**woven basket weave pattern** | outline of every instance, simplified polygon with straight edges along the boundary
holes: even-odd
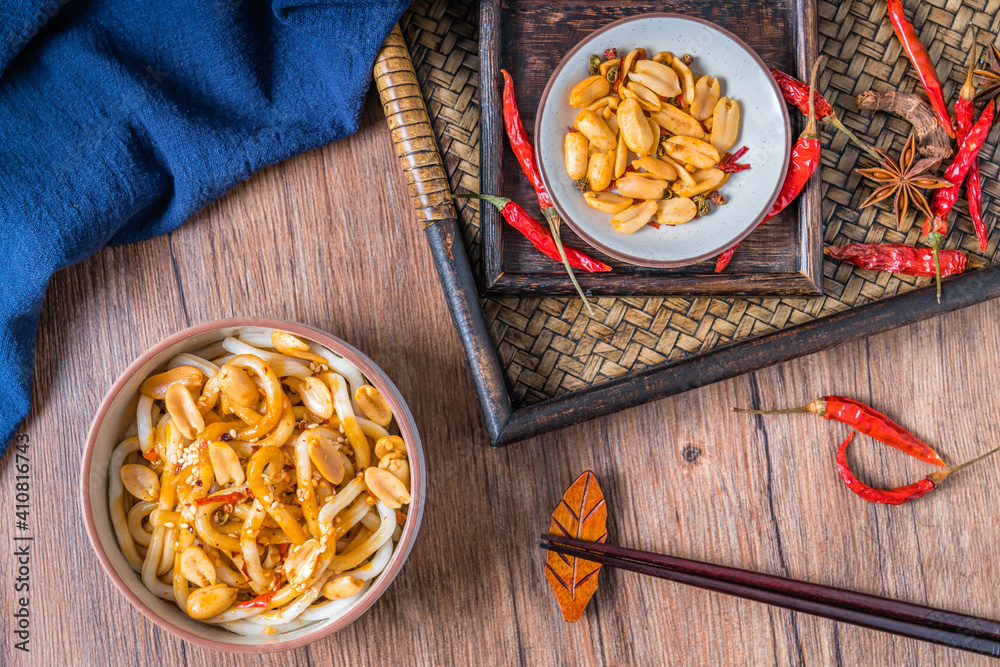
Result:
[[[657,364],[668,363],[926,285],[930,279],[873,272],[828,260],[824,265],[824,297],[768,299],[662,298],[601,298],[594,301],[595,313],[589,316],[577,298],[484,298],[483,310],[515,401],[530,403],[604,382]],[[479,68],[477,34],[478,3],[417,0],[401,23],[413,59],[452,188],[479,191]],[[849,0],[840,3],[818,1],[820,50],[827,59],[819,85],[845,123],[864,139],[898,156],[910,131],[909,123],[882,113],[856,112],[853,99],[866,89],[920,91],[920,85],[891,29],[884,1]],[[862,211],[858,208],[872,189],[855,171],[861,153],[844,136],[825,131],[822,176],[824,236],[825,243],[919,243],[920,220],[911,212],[899,232],[887,202]],[[957,4],[936,0],[909,1],[906,10],[935,63],[947,99],[953,99],[962,83],[970,47],[966,34],[970,21],[980,28],[979,43],[988,44],[1000,28],[1000,0]],[[946,245],[994,261],[1000,236],[993,228],[994,213],[988,209],[1000,191],[996,162],[1000,129],[995,126],[982,153],[984,218],[990,231],[988,249],[981,253],[973,232],[964,196],[959,199]],[[478,272],[481,259],[478,207],[468,202],[458,205],[464,239],[472,268]]]

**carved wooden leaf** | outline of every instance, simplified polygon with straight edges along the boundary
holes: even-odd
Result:
[[[580,476],[569,488],[552,514],[549,532],[555,535],[561,535],[594,542],[605,542],[607,536],[606,529],[607,511],[603,495],[595,476],[590,470]],[[545,575],[556,596],[565,620],[570,622],[579,620],[586,605],[597,589],[600,564],[549,551],[546,558]]]

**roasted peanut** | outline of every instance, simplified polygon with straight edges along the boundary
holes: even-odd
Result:
[[[694,89],[694,98],[690,105],[691,115],[698,120],[701,121],[711,116],[720,97],[720,87],[717,79],[706,75],[700,78],[696,83]]]
[[[740,121],[740,109],[738,103],[723,96],[716,105],[712,117],[708,120],[712,120],[711,143],[720,153],[729,149],[736,140],[739,131]]]
[[[643,200],[654,200],[663,197],[665,191],[668,186],[668,181],[658,178],[653,178],[642,176],[637,174],[629,173],[616,180],[616,186],[618,190],[623,196]]]
[[[179,366],[164,372],[149,377],[139,386],[139,392],[156,399],[163,399],[169,387],[175,384],[181,384],[192,391],[200,390],[202,382],[202,374],[198,369],[191,366]]]
[[[694,218],[697,212],[697,207],[691,199],[683,197],[672,197],[674,198],[660,200],[657,205],[656,215],[656,221],[661,224],[670,225],[676,225],[688,222]]]
[[[693,186],[695,183],[694,179],[690,172],[681,164],[665,153],[658,158],[674,168],[677,173],[677,177],[682,183]]]
[[[291,334],[283,331],[274,330],[271,335],[272,344],[276,350],[283,354],[315,363],[320,364],[326,364],[327,360],[321,356],[311,352],[308,344]]]
[[[380,393],[377,388],[371,385],[362,385],[355,393],[354,397],[362,411],[368,419],[384,427],[388,426],[391,422],[393,417],[392,411],[384,397]]]
[[[599,116],[607,122],[609,118],[614,117],[615,111],[608,107],[606,107],[601,110]],[[613,134],[616,131],[612,130]],[[609,123],[609,130],[611,127]]]
[[[650,128],[651,136],[651,141],[648,147],[647,152],[648,155],[656,155],[660,141],[661,135],[661,131],[659,125],[653,120],[647,116],[646,119]]]
[[[618,111],[618,122],[621,134],[624,138],[628,148],[640,155],[648,154],[649,148],[654,138],[649,122],[638,103],[634,100],[624,100],[620,105]]]
[[[585,192],[584,199],[589,206],[605,213],[616,214],[626,209],[633,203],[632,199],[621,195],[610,192]]]
[[[391,435],[377,439],[375,446],[375,453],[377,458],[381,458],[392,452],[406,453],[405,443],[401,437],[395,435]]]
[[[216,481],[221,486],[231,483],[238,486],[245,482],[245,472],[235,451],[226,442],[214,441],[209,445],[209,456]]]
[[[261,396],[256,385],[242,368],[236,367],[226,363],[220,370],[219,377],[219,386],[221,391],[233,401],[243,407],[252,407],[260,400]]]
[[[587,106],[602,97],[607,95],[610,89],[610,84],[604,76],[596,75],[592,75],[581,81],[572,88],[570,95],[570,106],[574,108],[582,108]]]
[[[133,497],[146,501],[154,501],[159,498],[160,490],[160,483],[157,474],[151,469],[143,465],[135,464],[127,464],[122,467],[120,472],[121,480],[125,488]]]
[[[586,136],[589,141],[599,150],[604,151],[612,151],[616,146],[616,139],[604,119],[594,112],[584,109],[577,116],[574,122],[574,128]]]
[[[705,135],[702,125],[691,115],[670,104],[664,104],[660,111],[650,112],[650,117],[660,126],[672,134],[703,139]]]
[[[191,393],[184,385],[177,383],[169,387],[164,398],[166,409],[178,430],[186,439],[192,439],[205,428],[204,418],[199,410]]]
[[[307,452],[314,467],[325,479],[334,484],[339,484],[343,481],[345,474],[345,467],[343,457],[338,446],[325,436],[320,434],[308,436]]]
[[[628,53],[624,59],[621,66],[619,76],[623,81],[625,77],[630,72],[637,61],[646,58],[646,51],[642,48],[635,48]]]
[[[678,178],[676,169],[672,166],[663,161],[651,156],[644,156],[632,162],[632,166],[637,170],[644,170],[656,177],[668,181],[672,181]]]
[[[657,111],[662,107],[662,103],[657,94],[645,86],[633,80],[626,85],[626,91],[631,93],[644,111]]]
[[[619,131],[617,119],[617,115],[609,108],[604,110],[607,115],[603,117],[609,128],[615,136],[617,143],[617,138]]]
[[[364,474],[365,481],[369,491],[389,508],[397,509],[411,501],[410,495],[401,481],[389,472],[375,467],[367,467]]]
[[[410,482],[410,470],[408,462],[404,454],[393,452],[384,457],[379,461],[378,468],[387,471],[401,481],[405,487],[409,490]]]
[[[630,72],[629,79],[648,88],[657,95],[667,98],[673,97],[681,92],[681,86],[676,72],[664,64],[650,60],[639,60],[635,62],[634,71]]]
[[[627,168],[628,164],[628,160],[629,150],[624,138],[624,134],[619,131],[618,138],[618,144],[615,152],[614,175],[616,179],[622,176]]]
[[[667,51],[658,52],[652,59],[655,63],[656,62],[664,64],[669,65],[673,57],[671,53]]]
[[[606,96],[599,98],[584,108],[596,112],[600,112],[606,109],[615,98],[607,94]]]
[[[648,223],[655,213],[657,208],[657,202],[653,200],[649,200],[634,205],[612,217],[612,223],[616,231],[626,234],[634,233]]]
[[[198,620],[203,620],[218,615],[230,607],[237,599],[238,590],[223,583],[217,583],[210,586],[199,588],[195,590],[189,595],[186,606],[186,610],[189,616]]]
[[[613,177],[614,163],[614,158],[612,153],[599,152],[590,156],[587,173],[588,185],[592,191],[603,191],[609,187]]]
[[[204,550],[196,546],[185,548],[179,556],[180,571],[187,580],[198,587],[207,587],[215,583],[217,578],[216,568],[213,564]]]
[[[289,553],[284,562],[283,571],[290,584],[294,586],[300,586],[310,579],[315,570],[317,561],[323,550],[321,544],[315,539],[309,539]]]
[[[316,377],[309,377],[300,382],[297,388],[304,406],[314,415],[322,419],[328,419],[332,416],[334,411],[333,398],[329,388],[323,381]]]
[[[664,142],[664,149],[668,155],[678,161],[692,166],[698,169],[704,169],[714,166],[720,159],[719,152],[710,144],[702,140],[684,136],[672,136]]]
[[[674,193],[679,197],[693,197],[697,195],[706,193],[717,189],[727,181],[728,174],[716,168],[710,168],[697,171],[693,174],[695,185],[679,185],[673,188]]]
[[[349,575],[343,575],[331,579],[324,584],[321,590],[322,595],[331,600],[344,599],[352,596],[358,593],[362,588],[364,581]]]
[[[676,56],[672,56],[669,65],[677,74],[681,84],[682,92],[682,98],[685,104],[689,109],[694,99],[695,91],[695,84],[692,72],[682,59]]]

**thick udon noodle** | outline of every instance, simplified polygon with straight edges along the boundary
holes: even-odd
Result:
[[[397,434],[390,407],[353,364],[325,348],[270,330],[231,337],[195,353],[181,353],[168,362],[166,370],[147,379],[141,387],[136,417],[111,456],[108,490],[112,523],[124,557],[155,596],[172,601],[192,617],[243,635],[267,635],[291,631],[342,615],[361,598],[390,561],[408,509],[410,476],[405,444]]]

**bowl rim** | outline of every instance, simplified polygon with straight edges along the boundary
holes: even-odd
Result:
[[[534,124],[533,149],[540,155],[541,124],[543,113],[556,79],[580,51],[594,39],[611,29],[627,23],[658,18],[674,18],[701,24],[720,33],[734,42],[762,69],[778,100],[785,132],[785,159],[782,166],[781,173],[767,204],[745,229],[717,249],[694,257],[680,260],[658,260],[636,257],[610,247],[594,238],[569,216],[554,194],[543,161],[537,160],[542,181],[550,194],[551,201],[564,222],[581,238],[588,244],[613,258],[632,265],[653,268],[678,268],[696,264],[716,256],[740,243],[755,230],[764,219],[778,197],[789,167],[792,142],[790,117],[780,89],[761,57],[740,38],[721,26],[705,19],[676,12],[651,12],[623,18],[615,21],[593,31],[577,43],[563,58],[551,74],[540,98]]]
[[[118,590],[136,610],[164,631],[205,648],[238,654],[263,654],[289,650],[305,646],[346,627],[363,615],[387,590],[408,558],[421,522],[425,504],[426,487],[424,454],[413,416],[394,383],[372,360],[344,340],[309,325],[269,318],[240,317],[216,320],[185,328],[152,345],[127,366],[104,395],[89,428],[80,466],[79,493],[88,538],[102,568]],[[223,642],[195,635],[175,625],[155,612],[133,593],[112,564],[98,536],[90,494],[90,479],[99,428],[111,406],[126,384],[144,365],[169,348],[194,336],[231,327],[263,327],[283,330],[322,345],[353,363],[380,392],[392,408],[396,421],[411,454],[411,479],[412,501],[401,537],[387,567],[359,601],[343,616],[330,623],[304,635],[282,642],[278,634],[272,642],[256,645]]]

